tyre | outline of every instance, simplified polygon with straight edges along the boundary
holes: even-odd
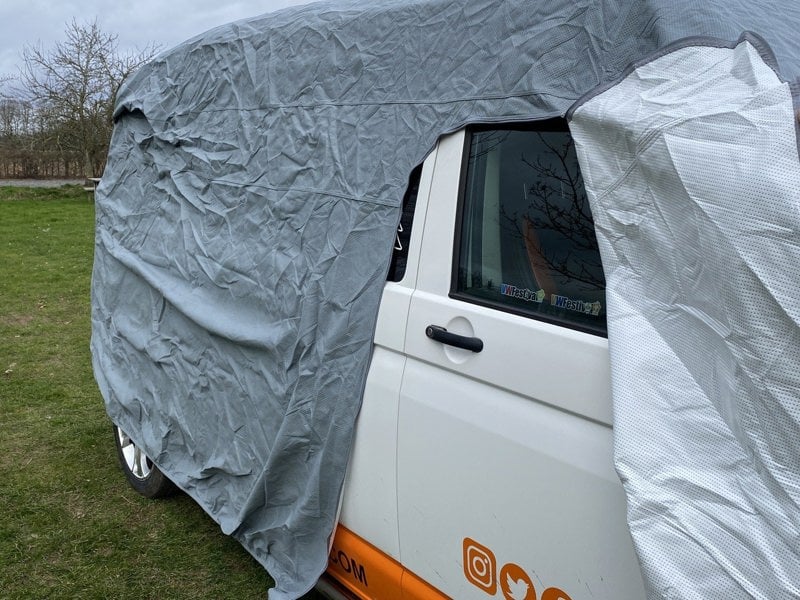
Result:
[[[113,427],[116,448],[119,461],[123,471],[130,485],[141,495],[150,499],[165,497],[176,493],[178,488],[169,480],[123,430],[115,425]]]

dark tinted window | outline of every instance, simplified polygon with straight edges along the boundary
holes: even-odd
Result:
[[[415,168],[410,175],[408,186],[403,199],[401,219],[396,236],[392,259],[387,280],[396,282],[402,280],[405,273],[413,219],[419,188],[422,166],[420,165]]]
[[[531,129],[510,129],[474,130],[469,137],[469,151],[461,214],[461,222],[454,296],[599,334],[605,334],[605,283],[592,219],[572,139],[563,120],[543,122]]]

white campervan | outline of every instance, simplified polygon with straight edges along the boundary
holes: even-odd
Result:
[[[329,569],[317,589],[338,598],[427,600],[432,598],[532,600],[577,600],[581,598],[641,599],[645,594],[625,518],[625,496],[612,462],[612,424],[603,276],[593,225],[571,137],[562,119],[513,125],[471,127],[444,137],[411,178],[378,319],[374,349],[343,498],[339,529],[331,547]],[[145,495],[160,495],[170,485],[123,434],[117,436],[127,477]]]
[[[129,481],[145,496],[158,496],[172,488],[164,472],[267,569],[275,581],[272,600],[294,600],[315,585],[335,597],[371,599],[638,600],[648,597],[800,598],[800,460],[796,441],[800,434],[800,310],[797,303],[800,67],[800,4],[782,0],[769,10],[753,2],[506,0],[330,0],[225,25],[180,44],[140,69],[119,90],[107,166],[96,196],[97,231],[92,290],[92,362]]]

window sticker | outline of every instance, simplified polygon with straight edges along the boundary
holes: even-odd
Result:
[[[555,294],[552,294],[550,302],[552,306],[593,316],[599,316],[602,309],[602,305],[599,301],[591,302],[586,302],[582,300],[575,300],[568,297]]]
[[[508,284],[504,283],[500,285],[500,290],[501,294],[507,296],[523,300],[529,302],[542,303],[546,296],[545,290],[541,289],[535,291],[525,288],[521,288]]]

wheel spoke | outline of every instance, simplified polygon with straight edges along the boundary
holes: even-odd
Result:
[[[143,479],[150,474],[150,465],[147,464],[147,456],[138,447],[134,446],[133,457],[134,463],[133,474],[137,476],[139,479]]]
[[[145,465],[143,465],[143,454],[139,448],[135,446],[134,455],[134,467],[133,471],[136,476],[140,478],[145,478]]]

